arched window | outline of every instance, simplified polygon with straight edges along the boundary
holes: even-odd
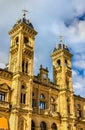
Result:
[[[52,129],[53,130],[57,130],[57,127],[55,123],[53,123],[51,127]]]
[[[67,66],[67,60],[65,58],[65,66]]]
[[[23,60],[22,63],[22,72],[28,73],[28,61]]]
[[[18,44],[19,40],[19,37],[16,37],[15,42],[16,40],[16,44]]]
[[[27,37],[24,37],[24,42],[26,45],[29,41]]]
[[[21,91],[20,102],[21,104],[25,104],[26,102],[26,88],[23,84],[21,87]]]
[[[31,130],[35,130],[35,124],[33,120],[31,122]]]
[[[46,130],[46,123],[45,122],[41,122],[40,126],[40,130]]]
[[[45,97],[42,93],[40,96],[40,100],[39,107],[40,109],[44,110],[46,106],[44,105],[46,105],[45,102]]]
[[[24,119],[23,118],[19,120],[19,130],[24,130]]]
[[[45,99],[45,98],[44,94],[41,94],[40,97],[41,99]]]
[[[60,60],[57,60],[57,67],[60,66],[61,62]]]

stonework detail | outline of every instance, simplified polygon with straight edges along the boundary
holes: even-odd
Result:
[[[72,64],[71,59],[73,55],[72,55],[70,51],[66,45],[64,45],[62,41],[59,41],[59,43],[54,49],[51,55],[52,60],[53,74],[53,82],[50,81],[48,74],[49,73],[48,68],[43,68],[42,64],[39,70],[40,70],[38,75],[36,77],[34,74],[34,44],[35,36],[38,35],[30,21],[24,17],[23,18],[17,21],[17,22],[9,32],[11,44],[10,42],[9,62],[7,68],[3,69],[0,68],[0,122],[2,118],[3,119],[5,120],[7,124],[5,124],[3,129],[0,124],[0,129],[7,130],[85,130],[85,98],[84,98],[80,96],[74,95],[74,92],[72,82]]]

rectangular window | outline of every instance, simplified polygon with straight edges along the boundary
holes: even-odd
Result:
[[[45,109],[45,102],[41,101],[40,100],[39,108],[43,110]]]
[[[0,101],[5,101],[5,93],[4,92],[0,92]]]

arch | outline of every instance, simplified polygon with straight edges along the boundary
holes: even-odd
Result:
[[[31,124],[31,130],[35,130],[35,123],[32,119]]]
[[[47,127],[45,122],[43,120],[40,124],[40,130],[46,130]]]
[[[29,41],[28,37],[25,36],[24,38],[24,42],[26,45]]]
[[[45,98],[44,94],[40,94],[40,98],[42,99],[46,99]]]
[[[18,35],[15,39],[16,44],[18,44],[19,40],[19,39]]]
[[[61,64],[61,62],[59,58],[57,61],[57,66],[60,66]]]
[[[19,117],[19,130],[24,130],[25,120],[23,117]]]
[[[57,126],[54,122],[51,126],[52,130],[57,130]]]
[[[25,89],[27,88],[23,85],[22,84],[21,89]]]
[[[26,88],[23,84],[21,87],[21,90],[20,101],[21,104],[25,104],[26,102]]]
[[[65,58],[65,66],[69,65],[68,64],[67,60]]]

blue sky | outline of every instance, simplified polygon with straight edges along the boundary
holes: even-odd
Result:
[[[63,41],[70,49],[74,56],[72,60],[73,70],[72,69],[73,75],[73,85],[76,95],[80,95],[85,97],[85,0],[17,0],[0,0],[0,67],[4,67],[4,65],[8,62],[9,50],[10,42],[10,38],[8,34],[9,31],[13,26],[16,22],[16,20],[21,18],[22,16],[22,9],[25,9],[29,11],[29,12],[26,17],[30,20],[38,33],[35,40],[35,62],[34,71],[36,75],[39,71],[40,64],[44,65],[42,66],[44,67],[48,67],[50,80],[51,79],[52,81],[52,65],[50,55],[54,47],[58,44],[60,34],[61,35],[63,35]]]

